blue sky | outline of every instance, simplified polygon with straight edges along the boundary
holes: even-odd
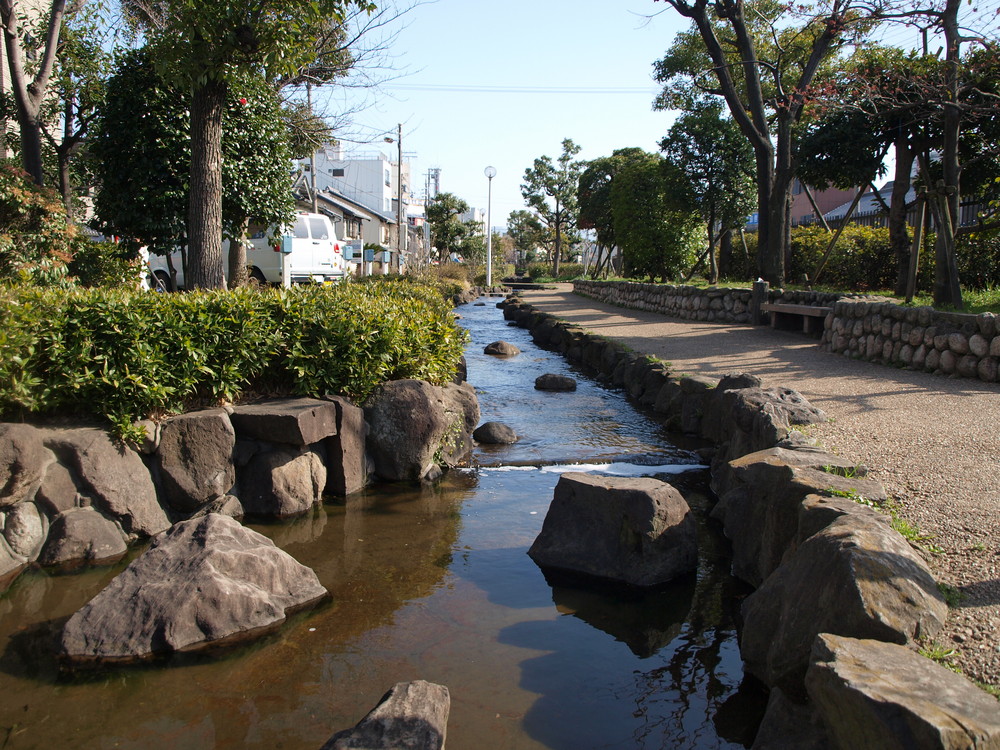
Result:
[[[383,85],[372,106],[352,118],[369,135],[393,131],[402,122],[404,154],[410,154],[414,184],[422,185],[428,168],[441,168],[441,190],[454,193],[476,207],[486,209],[488,182],[483,170],[490,164],[498,171],[492,183],[492,225],[503,226],[510,211],[525,207],[519,188],[525,171],[539,155],[559,156],[562,139],[571,138],[583,148],[579,158],[590,159],[610,154],[616,149],[635,145],[654,152],[673,120],[669,113],[651,111],[657,87],[651,76],[653,62],[665,52],[677,31],[686,28],[686,22],[664,4],[646,0],[611,1],[517,0],[486,3],[439,0],[412,8],[390,50],[397,78]],[[384,144],[380,135],[373,144],[353,148],[395,154],[395,146]]]

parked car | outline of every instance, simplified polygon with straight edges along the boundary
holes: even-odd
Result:
[[[326,215],[301,212],[296,215],[293,225],[281,231],[261,230],[250,237],[251,246],[247,248],[247,263],[251,278],[260,283],[281,285],[283,281],[283,265],[291,284],[314,283],[334,283],[345,277],[344,243],[337,238],[334,225]],[[152,289],[172,290],[171,277],[166,257],[154,255],[148,259],[147,285]],[[177,288],[186,288],[180,250],[172,253],[171,260],[177,272]],[[228,278],[229,241],[223,241],[223,258],[224,272]]]

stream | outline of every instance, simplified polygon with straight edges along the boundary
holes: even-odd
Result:
[[[707,473],[696,455],[627,403],[625,396],[578,373],[559,356],[534,347],[527,330],[507,326],[492,297],[457,309],[472,336],[467,352],[469,382],[477,389],[483,421],[503,421],[523,437],[516,445],[477,447],[472,468],[451,471],[433,485],[380,485],[324,505],[293,522],[252,526],[315,572],[333,596],[326,606],[295,615],[276,635],[220,655],[175,657],[165,663],[82,676],[59,675],[52,648],[62,624],[128,563],[59,575],[37,570],[22,575],[0,599],[0,748],[278,748],[317,750],[334,732],[357,723],[395,682],[422,678],[448,686],[451,696],[448,749],[723,748],[750,746],[767,696],[743,675],[733,618],[748,588],[730,576],[727,543],[705,517]],[[525,553],[540,529],[559,474],[566,470],[657,476],[678,485],[699,517],[699,572],[644,595],[570,586],[546,578]],[[534,378],[548,371],[578,378],[576,393],[535,392]],[[518,346],[523,353],[507,360],[483,355],[485,345],[500,338]]]

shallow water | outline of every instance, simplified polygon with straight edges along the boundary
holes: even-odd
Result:
[[[725,544],[703,524],[698,574],[649,594],[629,596],[550,583],[525,554],[541,527],[559,473],[568,466],[455,470],[435,485],[375,487],[286,524],[254,526],[314,571],[334,596],[327,606],[295,616],[276,636],[221,656],[176,658],[165,664],[70,679],[59,677],[51,653],[61,622],[92,596],[124,565],[64,576],[25,574],[0,601],[0,637],[6,645],[0,659],[0,748],[318,748],[335,731],[355,724],[394,682],[421,678],[449,686],[452,700],[448,748],[735,748],[749,744],[762,709],[762,696],[744,682],[731,614],[745,590],[729,576]],[[474,338],[469,347],[469,379],[478,389],[484,420],[504,421],[525,437],[517,445],[478,451],[477,464],[594,463],[616,473],[676,472],[647,464],[697,464],[694,455],[673,447],[657,425],[631,409],[623,397],[573,373],[560,357],[535,349],[525,331],[505,326],[493,299],[485,306],[459,309]],[[577,393],[556,394],[533,391],[534,378],[545,371],[572,374],[580,379]],[[501,361],[481,354],[484,345],[501,337],[520,346],[523,354]],[[662,474],[681,479],[693,507],[705,505],[695,489],[704,473]],[[626,455],[633,460],[606,466]]]

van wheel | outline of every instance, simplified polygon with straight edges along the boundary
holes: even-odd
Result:
[[[170,278],[168,274],[162,271],[155,271],[151,276],[149,280],[151,290],[162,293],[171,291]]]
[[[258,268],[254,268],[251,272],[249,278],[254,283],[259,286],[266,286],[267,282],[264,275]]]

